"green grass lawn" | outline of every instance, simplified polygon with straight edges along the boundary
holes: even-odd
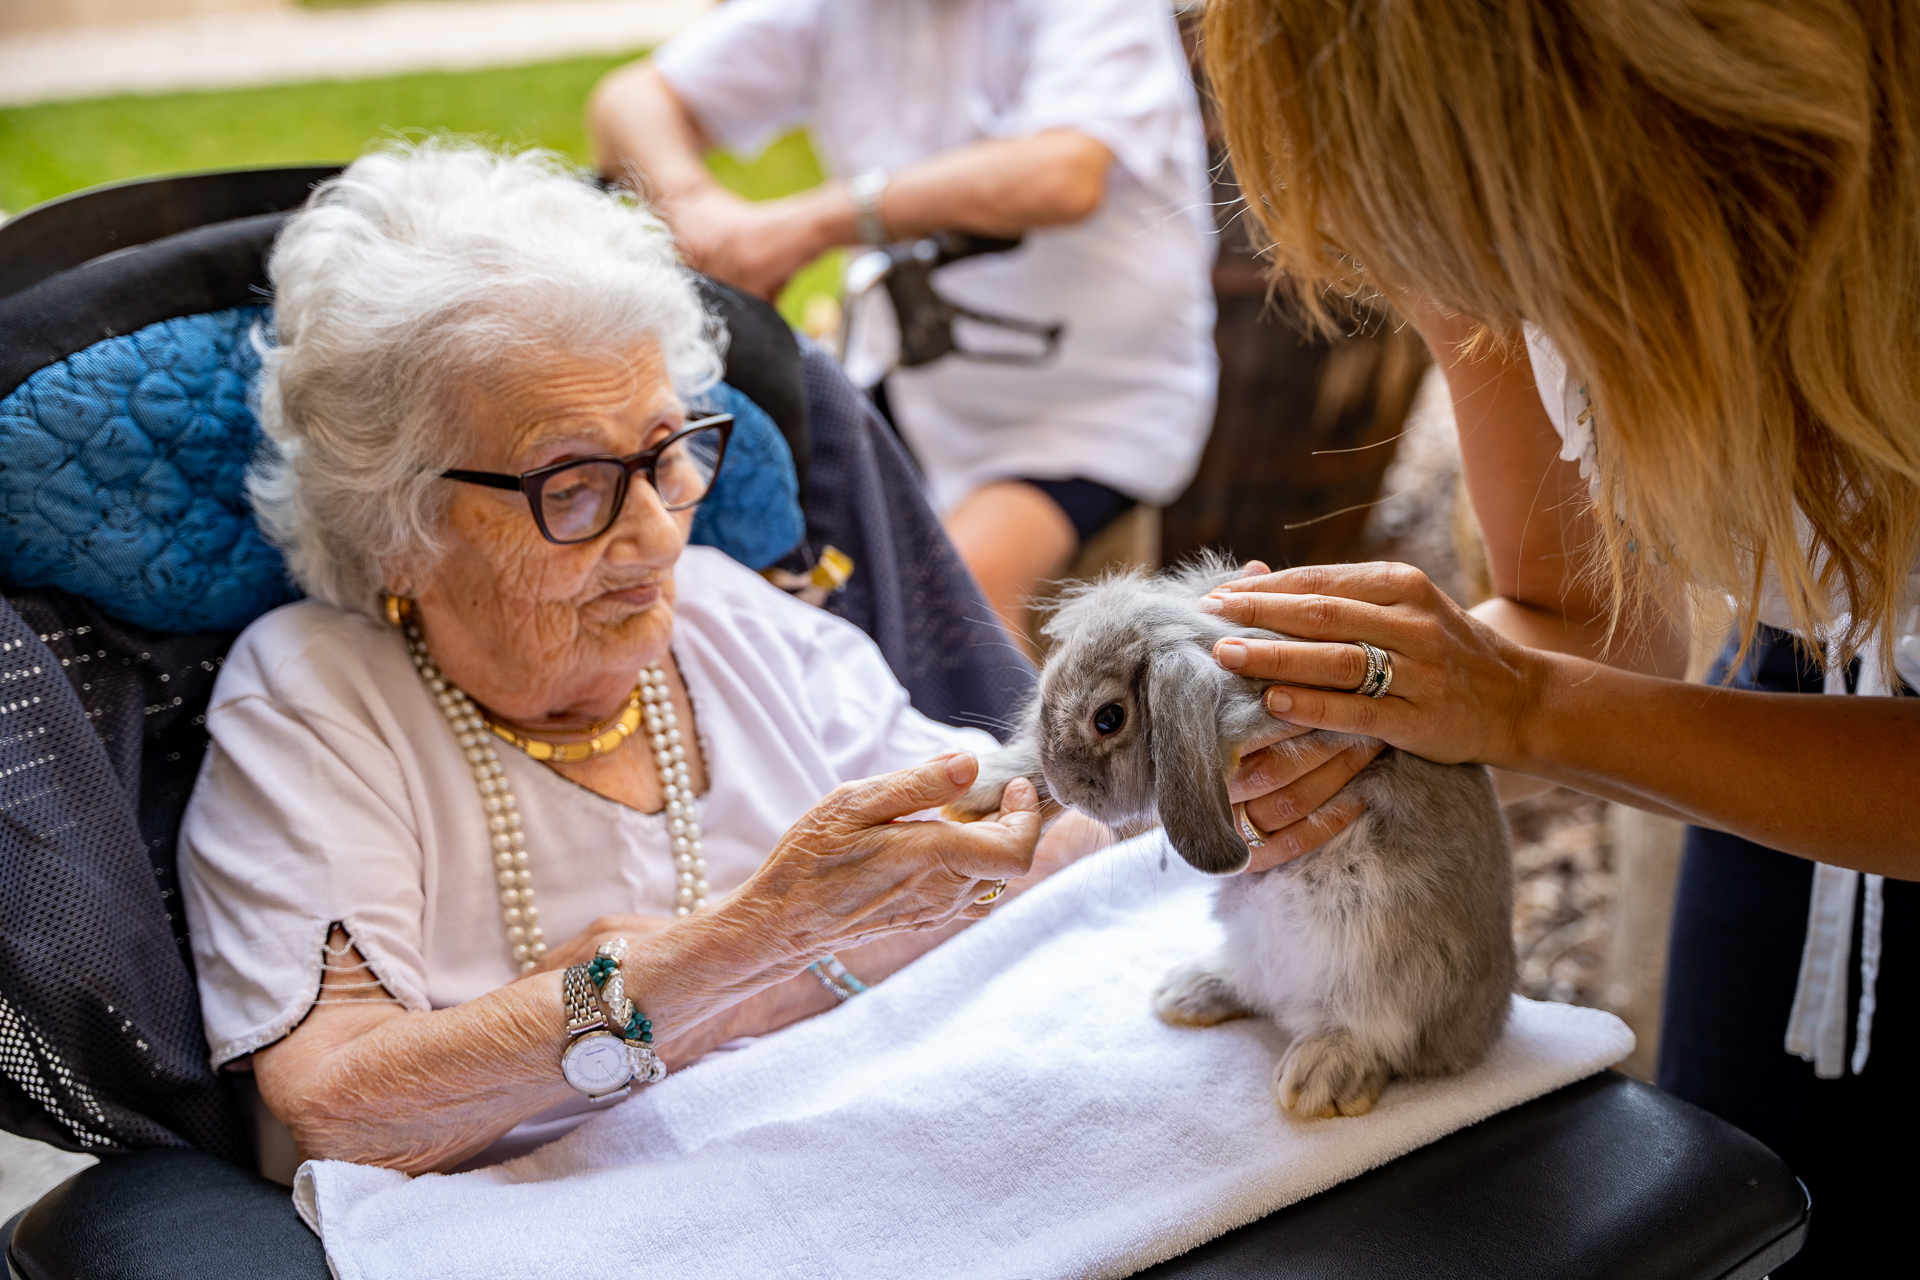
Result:
[[[409,133],[452,132],[515,146],[540,145],[591,162],[581,114],[587,94],[599,77],[635,54],[473,72],[420,74],[369,80],[151,96],[131,96],[0,109],[0,209],[16,212],[69,191],[127,178],[198,169],[351,159],[373,142]],[[759,200],[816,185],[822,175],[803,134],[783,138],[752,164],[719,155],[711,158],[715,172],[731,189]],[[798,275],[781,300],[782,309],[796,324],[808,297],[838,292],[838,255],[830,255]]]

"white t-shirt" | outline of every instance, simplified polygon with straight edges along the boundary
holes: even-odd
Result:
[[[1177,28],[1166,0],[729,0],[656,52],[653,63],[713,140],[735,151],[754,152],[787,128],[807,124],[829,172],[842,178],[877,167],[890,171],[968,143],[1067,126],[1099,140],[1115,157],[1103,205],[1080,224],[1029,231],[1020,250],[954,263],[934,277],[946,297],[981,311],[1067,326],[1057,360],[1034,369],[951,358],[891,375],[887,391],[900,428],[925,467],[936,507],[944,511],[981,484],[1008,477],[1093,479],[1151,503],[1169,502],[1192,477],[1210,426],[1216,385],[1211,278],[1214,238],[1205,139]]]
[[[399,633],[366,617],[310,601],[284,606],[255,621],[236,642],[218,679],[206,719],[212,741],[181,830],[180,870],[207,1036],[217,1066],[284,1037],[314,1004],[329,923],[342,922],[386,989],[411,1011],[455,1006],[503,986],[517,976],[500,921],[486,818],[464,755],[410,662]],[[949,750],[987,751],[994,743],[983,731],[944,727],[915,712],[870,639],[849,624],[787,596],[714,549],[688,546],[678,565],[673,651],[693,705],[710,789],[696,803],[715,895],[743,883],[796,820],[839,783],[904,767]],[[521,814],[546,937],[565,941],[606,913],[672,914],[674,874],[663,814],[644,814],[581,787],[513,749],[499,752]]]

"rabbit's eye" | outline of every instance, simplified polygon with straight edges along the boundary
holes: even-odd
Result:
[[[1119,704],[1107,704],[1096,711],[1093,718],[1093,726],[1103,736],[1110,735],[1120,729],[1125,722],[1126,710]]]

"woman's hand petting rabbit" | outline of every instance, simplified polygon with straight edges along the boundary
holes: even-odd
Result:
[[[1365,802],[1350,794],[1334,801],[1336,794],[1377,756],[1384,742],[1355,743],[1318,732],[1312,725],[1277,722],[1271,734],[1249,744],[1229,785],[1230,800],[1243,806],[1248,819],[1266,836],[1265,846],[1254,849],[1248,872],[1264,871],[1319,848],[1364,812]],[[1271,576],[1267,565],[1254,559],[1243,566],[1249,581]],[[1240,581],[1228,589],[1251,590]]]
[[[1253,850],[1248,872],[1262,872],[1318,848],[1353,822],[1365,809],[1365,802],[1352,793],[1335,798],[1336,794],[1377,756],[1385,744],[1375,738],[1359,742],[1317,731],[1311,727],[1276,722],[1274,729],[1243,754],[1241,765],[1229,782],[1229,800],[1243,805],[1248,818],[1264,835],[1266,844]]]
[[[1281,681],[1264,695],[1269,714],[1294,726],[1370,736],[1437,762],[1475,762],[1511,768],[1525,757],[1525,732],[1543,680],[1545,655],[1510,640],[1461,609],[1419,571],[1405,564],[1375,563],[1308,567],[1256,575],[1221,586],[1202,606],[1229,621],[1298,637],[1288,641],[1225,639],[1215,646],[1215,658],[1241,676]],[[1378,699],[1356,692],[1368,672],[1361,641],[1385,650],[1392,664],[1389,690]]]

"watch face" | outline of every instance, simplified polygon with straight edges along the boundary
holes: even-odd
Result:
[[[590,1094],[608,1093],[626,1085],[632,1080],[633,1070],[625,1042],[605,1031],[597,1031],[577,1038],[564,1052],[562,1062],[563,1074],[568,1083],[577,1090]]]

